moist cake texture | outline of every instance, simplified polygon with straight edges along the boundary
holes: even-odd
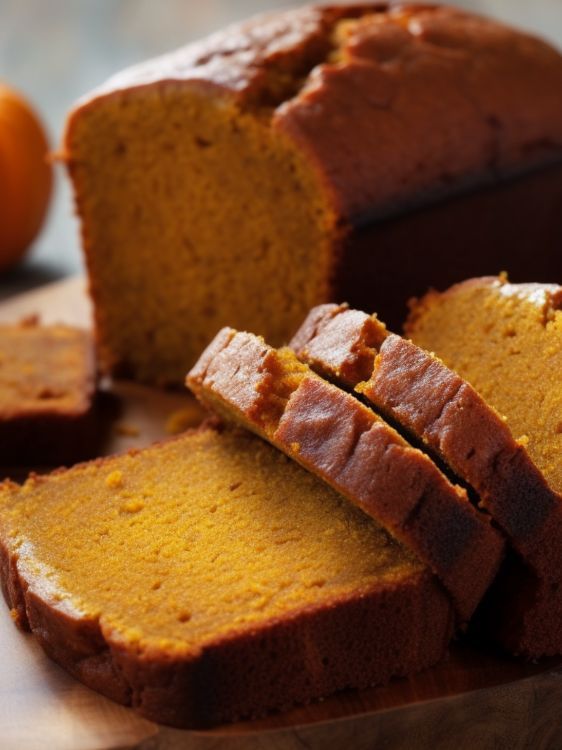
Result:
[[[494,628],[502,621],[501,636],[512,650],[538,657],[544,653],[562,653],[562,632],[559,626],[562,602],[557,592],[562,582],[562,497],[552,490],[522,444],[516,441],[504,419],[464,380],[431,353],[388,331],[376,316],[350,309],[345,305],[323,305],[312,310],[291,343],[298,356],[322,375],[364,397],[382,414],[397,423],[446,464],[455,475],[476,490],[479,505],[489,513],[520,557],[518,572],[523,565],[522,579],[527,578],[524,596],[516,586],[500,598],[505,612],[498,615],[498,606],[493,606]],[[453,333],[461,329],[460,339],[465,342],[464,327],[450,321],[445,312],[440,331],[451,324]],[[474,359],[484,368],[486,359],[473,351]],[[497,586],[491,599],[500,597]]]
[[[514,436],[522,442],[555,491],[562,492],[561,432],[562,394],[557,380],[562,364],[562,288],[556,284],[510,284],[505,277],[487,277],[463,282],[442,293],[432,292],[413,304],[405,332],[418,345],[433,351],[470,383],[506,420]]]
[[[521,202],[536,239],[536,226],[544,227],[544,242],[555,245],[556,229],[549,216],[557,215],[562,147],[562,57],[542,41],[453,7],[368,4],[309,7],[262,16],[117,75],[78,104],[69,117],[62,150],[73,182],[93,296],[100,354],[104,368],[149,382],[179,382],[220,326],[231,325],[262,334],[276,346],[287,341],[312,305],[337,297],[360,303],[367,294],[382,311],[440,281],[436,275],[462,261],[449,257],[450,236],[439,246],[439,229],[448,219],[429,212],[426,230],[420,227],[415,209],[472,191],[482,193],[482,202],[454,225],[479,228],[479,247],[491,233],[495,240],[483,251],[462,254],[474,262],[471,274],[504,268],[509,258],[523,267],[529,263],[523,228],[519,226],[520,247],[510,233]],[[399,261],[401,250],[424,235],[428,251]],[[526,179],[541,193],[540,205],[529,197]],[[396,236],[392,228],[396,217],[414,217],[412,228],[398,219]],[[430,262],[440,256],[446,245],[448,263]],[[549,263],[557,266],[557,250]]]
[[[31,478],[21,487],[5,482],[0,491],[0,570],[5,597],[19,626],[31,629],[48,654],[84,683],[118,701],[130,705],[150,719],[179,726],[200,726],[251,716],[316,698],[342,688],[364,686],[424,668],[443,656],[451,631],[452,613],[445,594],[427,569],[363,513],[279,452],[249,434],[203,429],[132,454],[87,463],[49,476]]]
[[[503,552],[503,543],[486,518],[471,505],[464,491],[450,483],[427,456],[411,446],[382,419],[351,396],[316,376],[288,349],[274,350],[259,337],[224,328],[209,346],[188,376],[187,384],[203,402],[228,420],[237,422],[268,440],[322,479],[374,518],[417,555],[436,574],[452,597],[461,624],[468,620],[496,574]]]

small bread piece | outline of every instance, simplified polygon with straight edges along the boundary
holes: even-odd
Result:
[[[562,587],[562,498],[551,489],[522,444],[515,440],[506,422],[468,383],[436,357],[407,340],[389,332],[376,316],[348,309],[346,305],[326,305],[313,309],[291,343],[298,356],[321,375],[361,394],[384,416],[398,423],[448,465],[455,474],[478,492],[480,505],[488,511],[524,562],[526,572],[520,575],[530,578],[523,608],[519,589],[501,598],[507,620],[500,629],[501,639],[513,650],[533,656],[562,653],[562,596],[556,592]],[[474,351],[479,367],[485,368],[485,360]],[[496,627],[505,619],[494,613]],[[444,315],[440,322],[444,328],[450,316]],[[464,336],[457,343],[463,346]]]
[[[452,597],[461,624],[468,620],[496,574],[503,550],[503,543],[486,518],[471,505],[464,491],[452,485],[427,456],[407,443],[397,432],[371,410],[346,393],[315,375],[287,349],[274,350],[260,337],[226,328],[218,334],[187,377],[187,384],[202,401],[223,416],[243,425],[268,440],[325,481],[381,524],[396,538],[410,548],[436,574]]]
[[[0,571],[5,597],[19,625],[32,630],[47,654],[85,684],[153,720],[179,726],[203,726],[246,717],[308,701],[341,689],[386,682],[392,675],[406,675],[430,665],[443,657],[452,631],[453,609],[437,580],[419,561],[358,509],[279,452],[247,433],[201,429],[136,453],[96,461],[28,481],[22,488],[6,482],[0,489]]]
[[[87,331],[63,325],[40,326],[35,318],[17,324],[0,326],[0,466],[60,465],[87,458],[95,435],[93,401],[96,388],[96,373],[92,339]]]

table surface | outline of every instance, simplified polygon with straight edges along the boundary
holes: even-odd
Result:
[[[172,49],[232,22],[272,8],[295,5],[289,0],[218,0],[202,3],[191,0],[161,0],[157,3],[143,0],[48,0],[0,0],[0,76],[27,94],[46,122],[53,147],[59,142],[66,113],[77,98],[123,67]],[[55,196],[47,224],[27,260],[17,269],[0,278],[0,298],[78,271],[82,268],[77,222],[74,217],[70,189],[62,168],[58,167]],[[562,0],[455,0],[458,4],[539,33],[562,47]]]

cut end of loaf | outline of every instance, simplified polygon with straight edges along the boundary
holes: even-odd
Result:
[[[181,82],[164,81],[157,86],[118,91],[86,103],[71,116],[66,135],[67,162],[74,184],[96,313],[96,324],[102,361],[106,369],[131,375],[142,381],[180,384],[200,352],[223,325],[233,324],[242,329],[251,328],[279,345],[288,339],[311,306],[327,297],[331,266],[330,250],[335,220],[312,168],[284,137],[275,133],[266,117],[239,109],[234,102]]]

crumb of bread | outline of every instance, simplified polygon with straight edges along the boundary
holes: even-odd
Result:
[[[190,428],[198,427],[204,417],[204,412],[202,407],[195,401],[193,401],[186,406],[173,412],[166,418],[165,429],[168,434],[173,435],[181,433]]]
[[[121,436],[132,437],[136,437],[140,435],[140,429],[134,425],[126,423],[118,423],[115,428],[116,433]]]

